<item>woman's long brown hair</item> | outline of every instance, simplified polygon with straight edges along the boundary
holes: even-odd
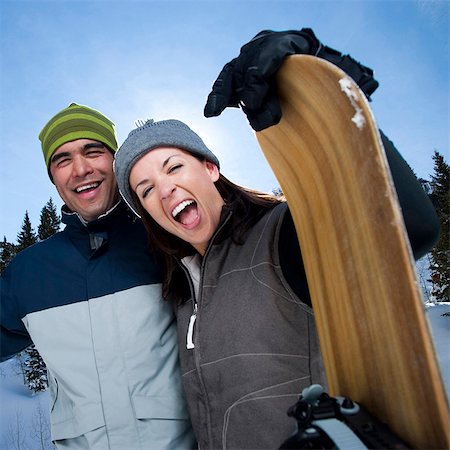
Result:
[[[142,206],[136,193],[132,191],[132,197],[144,224],[151,248],[155,251],[162,253],[165,263],[165,274],[163,284],[163,298],[170,298],[179,303],[186,299],[186,279],[176,270],[179,265],[178,260],[188,255],[194,254],[195,250],[190,244],[165,230],[156,222]],[[218,179],[214,184],[225,202],[224,211],[232,211],[229,223],[227,236],[231,237],[235,243],[242,244],[244,234],[258,219],[264,212],[282,201],[280,197],[250,189],[237,185],[220,174]]]

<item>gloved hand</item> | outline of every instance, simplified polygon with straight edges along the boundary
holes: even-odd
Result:
[[[277,96],[275,80],[274,76],[282,64],[285,57],[295,54],[308,54],[318,56],[329,60],[343,69],[358,83],[368,97],[379,85],[372,77],[373,73],[370,69],[363,66],[348,56],[343,56],[338,52],[322,45],[311,29],[304,28],[299,31],[292,30],[283,32],[263,31],[259,33],[249,42],[242,47],[239,56],[225,65],[214,84],[205,106],[204,113],[206,117],[219,116],[226,107],[241,107],[245,113],[253,129],[259,131],[277,123],[281,118],[281,110]]]

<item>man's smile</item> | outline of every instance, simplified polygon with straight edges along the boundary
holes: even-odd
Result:
[[[100,187],[101,182],[91,182],[91,183],[80,186],[79,186],[73,190],[77,193],[81,193],[89,190],[96,189],[99,185]]]

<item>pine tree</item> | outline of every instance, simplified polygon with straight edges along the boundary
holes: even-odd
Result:
[[[440,238],[438,242],[431,252],[431,260],[430,269],[432,286],[432,294],[436,301],[450,301],[450,249],[449,245],[450,225],[450,166],[445,162],[444,158],[439,152],[435,151],[433,156],[434,164],[434,173],[431,178],[432,200],[435,206],[439,219],[441,228],[440,233]]]
[[[47,371],[45,364],[35,347],[32,345],[22,352],[22,354],[25,358],[25,383],[32,392],[36,393],[46,390],[48,386]],[[26,210],[21,230],[17,236],[17,252],[21,251],[37,242],[38,238],[33,230],[30,219],[27,211]]]
[[[432,194],[432,190],[430,181],[422,178],[418,178],[418,180],[424,190],[429,196]]]
[[[29,218],[28,212],[26,210],[21,230],[17,236],[17,250],[18,252],[23,250],[29,246],[37,242],[37,237],[32,227],[31,222]]]
[[[26,354],[25,369],[25,375],[26,383],[29,389],[34,393],[38,393],[46,390],[48,386],[48,378],[46,366],[37,350],[34,345],[30,345],[24,352]]]
[[[0,242],[0,273],[4,272],[3,271],[9,263],[14,257],[16,253],[15,245],[7,241],[6,236],[4,236],[4,238],[2,242]]]
[[[51,197],[46,205],[42,208],[40,216],[40,223],[38,227],[38,236],[39,240],[43,240],[49,237],[59,231],[61,221],[59,216],[58,216],[56,208]]]

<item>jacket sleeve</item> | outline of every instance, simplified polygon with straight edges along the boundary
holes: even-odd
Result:
[[[280,263],[283,274],[290,287],[301,301],[310,306],[311,306],[311,300],[302,257],[293,220],[289,210],[288,209],[283,219],[283,221],[280,232],[279,247],[279,251]]]
[[[436,211],[431,201],[414,174],[410,167],[400,154],[391,141],[380,131],[381,138],[383,143],[402,212],[407,232],[411,245],[414,257],[417,260],[431,250],[438,240],[440,228],[439,221]]]
[[[439,237],[439,220],[432,203],[411,169],[390,140],[380,131],[381,136],[397,193],[405,224],[406,229],[415,260],[419,259],[432,249]],[[279,247],[280,261],[283,274],[291,287],[299,298],[307,304],[311,305],[304,267],[293,220],[289,211],[284,217],[280,236]]]
[[[11,295],[12,287],[9,281],[8,273],[10,265],[0,277],[0,309],[1,313],[0,318],[0,362],[7,360],[28,347],[32,342],[21,319],[16,303]]]

